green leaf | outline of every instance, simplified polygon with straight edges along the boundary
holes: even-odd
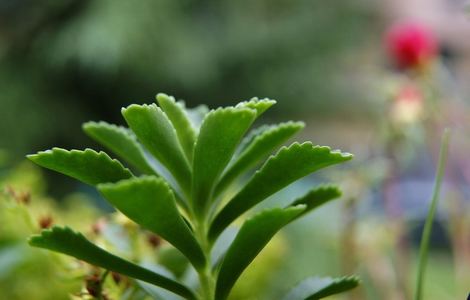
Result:
[[[176,132],[167,116],[156,104],[146,105],[136,105],[134,104],[122,109],[122,113],[129,126],[134,132],[141,143],[166,167],[179,183],[184,192],[188,193],[190,188],[191,169],[178,140]]]
[[[205,213],[209,202],[215,182],[228,164],[240,141],[256,117],[256,111],[248,108],[237,108],[230,107],[226,108],[221,108],[212,111],[207,114],[202,124],[195,148],[193,166],[193,182],[192,191],[195,213]]]
[[[117,182],[113,184],[102,184],[97,187],[101,193],[108,201],[129,218],[138,224],[160,236],[182,252],[192,263],[197,268],[202,268],[205,264],[205,257],[200,247],[191,231],[179,213],[176,206],[174,194],[169,186],[163,178],[159,178],[152,176],[146,176],[138,178],[134,178]]]
[[[177,249],[167,244],[165,247],[165,245],[158,250],[158,263],[163,266],[173,274],[177,278],[181,278],[187,269],[189,265],[188,259]]]
[[[132,132],[126,128],[101,121],[99,122],[91,122],[93,121],[83,124],[83,129],[86,134],[112,151],[122,159],[126,161],[131,165],[135,167],[145,174],[156,174],[156,172],[150,165],[145,157],[144,149],[142,147],[138,142]]]
[[[337,278],[323,277],[312,277],[308,278],[303,281],[292,290],[283,300],[315,300],[324,298],[332,295],[341,293],[352,289],[358,286],[360,282],[358,278],[354,276],[350,276],[348,277]]]
[[[28,240],[31,246],[48,249],[68,255],[96,266],[159,286],[168,290],[187,299],[196,299],[196,297],[190,289],[180,283],[132,263],[114,255],[98,247],[89,241],[81,234],[73,231],[67,227],[63,228],[55,226],[51,229],[42,231],[40,235],[33,236]]]
[[[214,195],[218,195],[238,177],[245,171],[253,167],[263,158],[267,155],[271,154],[275,149],[279,147],[291,137],[304,127],[304,122],[288,122],[268,127],[252,140],[252,141],[239,155],[235,161],[224,174],[215,189]]]
[[[109,157],[105,152],[97,152],[91,149],[85,149],[84,151],[76,150],[67,150],[59,148],[55,148],[45,151],[41,151],[36,154],[28,155],[27,158],[41,166],[53,170],[71,177],[90,185],[96,185],[101,183],[114,182],[132,177],[132,173],[118,161]]]
[[[314,146],[309,141],[302,144],[296,142],[288,147],[283,147],[276,155],[269,158],[260,170],[259,169],[242,190],[219,212],[212,222],[209,233],[209,239],[213,242],[227,226],[238,217],[252,207],[271,195],[293,182],[311,173],[328,166],[346,161],[351,159],[352,155],[348,153],[343,153],[338,150],[332,151],[329,147],[323,146]]]
[[[276,101],[267,98],[263,99],[258,99],[256,96],[248,101],[241,102],[236,105],[236,108],[245,107],[250,108],[256,110],[257,114],[256,117],[258,117],[262,114],[268,109],[275,104],[276,104]]]
[[[321,186],[310,191],[305,195],[297,199],[292,203],[288,206],[306,205],[306,209],[304,211],[299,217],[311,211],[328,202],[341,196],[341,190],[336,186]]]
[[[254,139],[265,131],[270,129],[271,127],[270,125],[264,124],[249,131],[243,139],[240,144],[235,155],[236,158],[240,153],[243,153],[246,148],[252,143]]]
[[[286,209],[276,208],[264,211],[249,219],[245,222],[227,252],[220,267],[216,283],[215,299],[221,300],[226,299],[230,291],[239,277],[245,269],[255,258],[277,232],[284,226],[299,215],[306,207],[302,205],[297,207],[290,207]]]
[[[174,98],[169,96],[165,94],[159,93],[156,98],[159,104],[162,109],[168,117],[172,123],[175,129],[180,143],[189,162],[192,162],[193,156],[194,145],[196,140],[196,133],[185,111],[184,103],[180,102],[176,102]]]

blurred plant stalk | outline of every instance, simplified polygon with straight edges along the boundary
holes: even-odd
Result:
[[[437,208],[437,204],[440,194],[443,178],[445,174],[445,169],[447,161],[450,136],[450,130],[446,129],[443,136],[440,149],[438,166],[433,191],[432,200],[426,220],[421,241],[419,257],[419,262],[415,295],[414,299],[419,300],[423,299],[423,293],[424,279],[428,256],[430,239],[432,230],[432,225]]]

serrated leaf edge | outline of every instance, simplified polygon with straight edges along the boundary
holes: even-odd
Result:
[[[110,157],[106,152],[102,151],[97,151],[90,148],[86,148],[82,150],[75,149],[67,150],[63,148],[55,147],[47,150],[41,151],[36,152],[38,153],[26,155],[26,157],[34,162],[37,157],[46,155],[49,156],[53,155],[56,153],[60,153],[68,155],[80,155],[90,153],[94,155],[98,158],[104,158],[110,161],[115,165],[120,167],[131,174],[132,176],[132,172],[127,168],[118,160]]]

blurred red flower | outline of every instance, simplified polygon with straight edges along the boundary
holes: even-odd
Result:
[[[438,48],[438,42],[433,32],[424,25],[416,22],[408,22],[404,23],[399,23],[392,25],[385,35],[385,45],[391,58],[398,67],[406,69],[417,68],[424,66],[436,56]]]

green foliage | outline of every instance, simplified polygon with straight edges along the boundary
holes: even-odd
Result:
[[[300,299],[307,300],[315,300],[320,299],[336,294],[349,290],[355,287],[360,283],[357,277],[351,276],[352,277],[332,278],[328,278],[314,277],[308,278],[303,281],[290,292],[283,300],[296,300]]]
[[[328,166],[334,164],[346,161],[352,158],[351,154],[333,151],[329,147],[323,146],[314,146],[309,141],[302,144],[296,142],[288,147],[283,147],[275,156],[271,156],[261,169],[257,171],[251,179],[241,190],[217,215],[211,225],[209,233],[210,240],[214,241],[229,224],[246,211],[271,195],[297,180],[317,170]]]
[[[230,107],[217,109],[208,113],[203,121],[195,148],[193,170],[194,174],[193,179],[193,187],[192,191],[194,206],[197,214],[199,210],[206,210],[215,183],[229,162],[243,136],[254,120],[256,116],[256,111],[251,109],[241,106],[237,108]]]
[[[182,147],[189,162],[192,162],[194,149],[194,145],[196,140],[196,132],[189,119],[185,111],[185,105],[181,102],[177,103],[174,98],[169,96],[165,94],[157,94],[157,100],[160,106],[172,123],[176,131],[178,139]]]
[[[97,152],[91,149],[85,149],[84,151],[74,150],[69,151],[59,148],[54,148],[51,150],[44,151],[33,155],[27,155],[30,160],[41,166],[64,174],[90,185],[95,185],[100,183],[113,182],[132,177],[132,173],[118,161],[110,158],[105,152]]]
[[[92,138],[106,147],[129,164],[147,174],[151,174],[155,173],[148,161],[146,160],[144,150],[130,130],[129,129],[104,122],[88,122],[83,125],[83,130]]]
[[[39,235],[31,237],[29,241],[30,245],[37,247],[45,248],[72,256],[96,266],[102,267],[108,270],[120,273],[131,277],[137,279],[154,284],[169,290],[188,299],[196,299],[195,295],[185,286],[175,281],[132,263],[109,253],[98,247],[89,241],[81,234],[77,233],[66,227],[64,228],[55,226],[51,229],[45,230]]]
[[[232,107],[220,108],[208,112],[199,126],[189,118],[193,112],[186,110],[183,104],[164,94],[158,94],[157,100],[161,108],[156,105],[131,105],[121,111],[131,130],[104,123],[86,122],[84,130],[146,176],[136,177],[119,163],[102,152],[55,149],[28,156],[34,162],[92,185],[115,207],[134,222],[158,235],[171,244],[180,255],[171,255],[174,259],[162,259],[161,264],[170,266],[179,279],[187,264],[182,263],[181,258],[187,259],[198,275],[199,283],[196,290],[168,274],[160,274],[114,255],[95,245],[82,235],[67,228],[56,227],[30,239],[31,245],[64,253],[97,266],[152,284],[188,299],[223,300],[228,297],[232,288],[244,271],[277,232],[292,221],[325,203],[340,196],[340,190],[334,186],[322,186],[314,189],[285,208],[276,208],[264,211],[245,221],[235,238],[219,261],[213,262],[213,245],[223,231],[244,213],[273,194],[299,179],[323,168],[349,160],[353,155],[307,142],[290,144],[268,158],[234,197],[225,202],[218,199],[233,182],[262,161],[304,126],[302,122],[289,122],[252,131],[246,139],[242,139],[255,119],[276,102],[272,100],[255,98]],[[322,285],[320,290],[312,291],[311,295],[333,294],[352,288],[358,284],[344,284],[342,280]],[[154,169],[156,160],[168,171],[156,175]]]
[[[306,205],[306,209],[302,213],[302,215],[309,212],[314,209],[332,200],[341,196],[341,192],[338,187],[334,186],[319,186],[321,187],[315,188],[310,191],[305,195],[295,200],[290,206]]]
[[[305,210],[305,206],[298,206],[285,209],[276,208],[262,212],[245,222],[227,252],[220,267],[215,294],[215,299],[226,299],[228,294],[238,278],[244,270],[266,245],[276,232]]]
[[[189,193],[189,184],[191,175],[190,166],[184,154],[181,146],[179,142],[174,128],[167,116],[161,109],[154,104],[149,105],[130,105],[129,107],[122,109],[122,113],[128,124],[139,140],[170,172],[178,182],[185,193]]]
[[[179,213],[176,204],[175,198],[171,189],[163,178],[148,177],[134,178],[120,181],[116,183],[99,184],[97,188],[106,199],[114,206],[133,221],[159,235],[181,251],[193,264],[197,268],[203,267],[205,263],[204,255],[194,236]]]
[[[304,127],[304,122],[287,122],[272,126],[269,126],[263,130],[254,134],[252,139],[248,140],[245,146],[232,165],[227,169],[217,185],[214,193],[216,196],[245,171],[256,165],[261,159],[279,147],[291,137]]]

